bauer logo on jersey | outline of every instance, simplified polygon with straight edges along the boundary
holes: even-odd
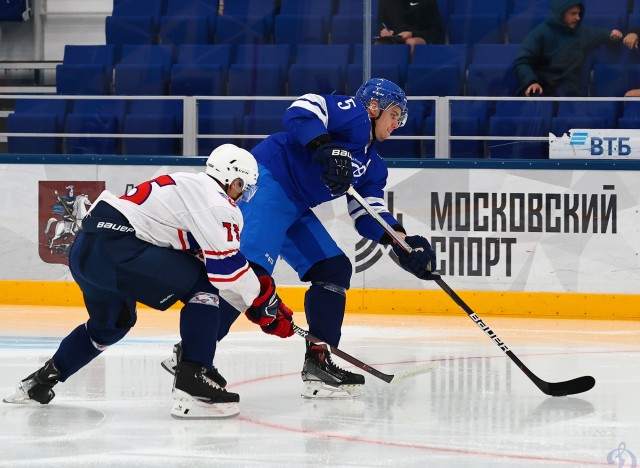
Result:
[[[82,222],[93,202],[105,188],[105,181],[39,181],[38,203],[39,209],[38,217],[39,247],[39,256],[45,263],[55,263],[68,264],[68,253],[77,233],[82,227]]]

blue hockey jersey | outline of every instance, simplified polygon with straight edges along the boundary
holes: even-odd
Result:
[[[328,133],[335,143],[343,146],[352,153],[353,186],[391,226],[400,224],[389,212],[384,201],[384,190],[388,174],[386,165],[375,149],[375,142],[371,143],[371,122],[365,107],[352,96],[306,94],[295,100],[285,113],[283,121],[285,132],[272,134],[251,151],[257,161],[269,170],[301,212],[334,198],[321,180],[322,166],[313,161],[313,151],[306,148],[308,143],[319,136]],[[377,242],[382,238],[384,231],[376,221],[364,211],[357,202],[347,195],[348,209],[358,231],[361,235]]]

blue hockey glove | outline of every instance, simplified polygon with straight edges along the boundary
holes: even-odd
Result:
[[[351,162],[352,157],[349,151],[342,146],[329,143],[319,146],[312,159],[323,167],[323,173],[321,177],[322,182],[328,187],[333,196],[339,196],[344,194],[352,184],[353,174]]]
[[[428,280],[440,279],[439,275],[433,273],[436,269],[436,255],[427,239],[421,236],[407,236],[404,240],[414,251],[410,254],[406,253],[397,243],[393,243],[392,247],[399,260],[401,267],[421,279]]]

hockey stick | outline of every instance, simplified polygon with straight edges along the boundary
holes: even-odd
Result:
[[[429,372],[434,370],[440,365],[436,362],[425,363],[406,370],[393,375],[383,373],[363,362],[350,355],[336,347],[327,344],[333,354],[361,369],[386,382],[392,384],[409,377]],[[293,328],[294,332],[308,341],[313,344],[326,344],[321,340],[293,323]]]
[[[591,376],[583,376],[571,380],[560,382],[546,382],[535,375],[508,347],[491,329],[445,282],[442,278],[434,280],[448,296],[466,312],[466,313],[498,346],[524,373],[543,393],[552,396],[563,396],[581,393],[588,391],[595,386],[595,379]],[[413,250],[395,230],[376,212],[372,208],[361,195],[357,193],[352,186],[346,192],[351,196],[372,216],[404,251],[410,254]]]

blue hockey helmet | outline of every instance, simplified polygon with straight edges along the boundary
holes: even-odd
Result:
[[[389,107],[394,105],[400,107],[401,113],[398,124],[401,128],[406,122],[408,113],[407,104],[407,100],[405,92],[396,84],[388,80],[381,78],[372,78],[361,85],[356,93],[356,97],[364,106],[368,108],[372,100],[376,101],[380,110],[383,111]]]

